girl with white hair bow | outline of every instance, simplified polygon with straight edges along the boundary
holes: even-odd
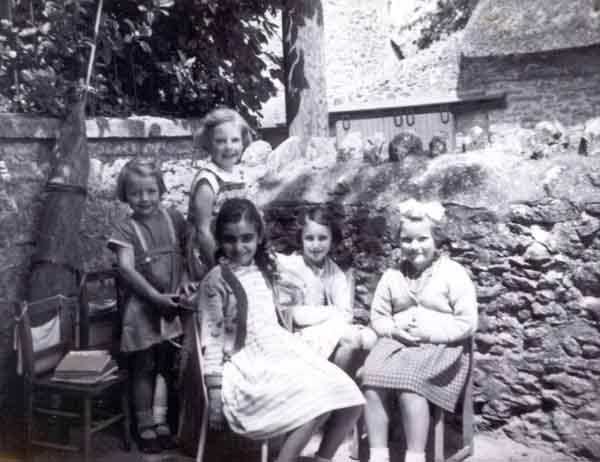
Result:
[[[469,365],[464,340],[472,336],[477,327],[477,303],[474,285],[464,267],[439,252],[445,215],[443,206],[438,202],[420,202],[412,199],[399,204],[401,217],[398,241],[402,256],[399,267],[386,270],[377,285],[371,308],[371,325],[379,337],[363,368],[363,384],[367,401],[365,415],[369,440],[371,462],[389,462],[388,431],[391,398],[397,397],[407,446],[405,462],[424,462],[429,425],[429,402],[448,411],[454,410],[467,376]]]

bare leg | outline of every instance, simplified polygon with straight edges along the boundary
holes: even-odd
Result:
[[[326,459],[332,459],[340,445],[349,434],[362,412],[362,406],[353,406],[346,408],[335,410],[326,424],[324,432],[317,455]]]
[[[406,437],[407,451],[417,452],[421,453],[425,451],[430,423],[430,413],[428,401],[422,396],[415,393],[407,392],[401,392],[399,395],[399,404],[401,413],[402,423]]]
[[[288,434],[280,450],[277,460],[277,462],[295,462],[297,458],[300,454],[320,425],[329,417],[329,413],[326,413],[297,428]]]
[[[361,364],[364,355],[361,349],[361,338],[360,331],[354,326],[348,326],[340,340],[338,345],[332,356],[331,361],[353,378],[358,368]]]
[[[389,390],[378,388],[366,388],[364,393],[366,399],[365,416],[370,448],[383,448],[388,446],[389,409],[389,401],[391,394]]]

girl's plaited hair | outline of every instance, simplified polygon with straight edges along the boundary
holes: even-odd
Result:
[[[164,181],[163,175],[158,161],[150,158],[134,158],[126,163],[122,168],[117,178],[116,193],[118,199],[123,202],[127,203],[127,185],[131,179],[132,174],[146,177],[150,176],[155,178],[159,189],[159,194],[162,196],[167,190]]]

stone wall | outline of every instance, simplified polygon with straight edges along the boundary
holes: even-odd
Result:
[[[533,127],[538,121],[558,119],[564,125],[574,125],[583,123],[587,119],[597,116],[597,108],[600,103],[600,60],[599,56],[600,46],[593,46],[586,48],[516,56],[480,58],[461,58],[457,93],[481,90],[507,93],[507,108],[490,111],[489,116],[490,124],[515,123],[527,128]],[[458,130],[466,132],[469,127],[460,126]]]
[[[24,298],[30,262],[37,238],[36,220],[43,205],[43,187],[50,165],[50,157],[58,127],[57,120],[31,118],[24,116],[0,115],[0,249],[0,368],[0,415],[6,419],[8,415],[19,411],[18,382],[13,374],[12,339],[13,321],[11,304],[6,301]],[[126,120],[96,119],[87,121],[88,142],[91,164],[87,202],[80,234],[83,250],[82,261],[84,271],[110,265],[113,259],[104,246],[110,232],[110,224],[126,212],[126,207],[116,201],[114,193],[116,176],[121,166],[130,158],[137,155],[151,156],[162,159],[166,182],[169,188],[168,202],[184,209],[187,205],[187,191],[199,153],[193,146],[191,132],[195,122],[147,118],[134,118]],[[0,445],[2,442],[2,432],[8,429],[0,417]]]
[[[359,156],[340,163],[330,140],[314,140],[302,156],[291,139],[268,156],[268,169],[256,159],[247,168],[253,198],[264,210],[272,245],[282,252],[295,249],[295,219],[302,209],[313,203],[329,203],[344,224],[344,240],[334,254],[342,266],[356,268],[357,317],[366,321],[373,290],[382,271],[395,263],[396,202],[411,197],[438,198],[446,205],[449,217],[448,232],[451,244],[444,250],[468,268],[478,288],[480,327],[476,337],[475,401],[478,429],[502,429],[513,438],[532,444],[543,441],[553,444],[556,449],[596,460],[600,459],[600,414],[598,394],[600,383],[600,312],[586,302],[586,296],[600,297],[600,236],[600,156],[580,157],[571,147],[534,161],[503,146],[490,146],[484,150],[428,158],[410,155],[401,162],[382,162],[367,166]],[[114,181],[121,164],[139,152],[162,157],[169,193],[164,201],[185,210],[186,196],[196,160],[189,133],[182,123],[176,123],[172,133],[165,129],[151,131],[149,122],[141,123],[138,130],[93,132],[94,120],[88,128],[92,168],[88,201],[81,235],[85,250],[85,268],[106,265],[112,258],[104,249],[111,222],[126,210],[114,201]],[[0,280],[5,297],[20,297],[34,243],[35,216],[53,142],[49,133],[39,138],[32,129],[28,138],[23,133],[0,139],[0,204],[2,274]],[[0,364],[8,364],[12,318],[4,309],[0,311]],[[0,416],[6,413],[8,375],[0,375]],[[162,121],[155,126],[164,128],[173,122]]]

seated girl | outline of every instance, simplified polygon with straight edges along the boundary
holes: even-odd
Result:
[[[364,399],[359,389],[344,372],[317,354],[280,324],[287,318],[278,305],[278,273],[275,260],[267,250],[264,227],[259,213],[251,201],[243,199],[229,199],[220,207],[215,226],[215,237],[218,247],[219,264],[209,272],[201,284],[197,305],[202,312],[200,343],[202,351],[204,383],[208,389],[209,423],[214,429],[223,426],[223,415],[231,430],[252,439],[266,439],[279,435],[286,435],[276,462],[294,462],[317,428],[325,421],[324,435],[314,461],[330,461],[349,432],[361,412]]]
[[[444,216],[444,210],[440,203],[421,203],[410,200],[400,204],[401,218],[399,234],[399,244],[402,254],[402,261],[398,268],[386,270],[379,282],[374,295],[371,311],[371,323],[379,338],[363,366],[363,384],[367,401],[365,413],[372,462],[389,462],[388,427],[391,403],[398,402],[407,446],[405,462],[424,462],[430,417],[429,402],[452,413],[466,380],[469,367],[469,358],[465,350],[465,341],[476,331],[478,320],[475,288],[466,270],[460,264],[439,253],[440,229]]]
[[[335,262],[329,256],[331,249],[341,241],[342,235],[340,228],[329,211],[323,207],[317,207],[307,212],[301,218],[298,238],[303,254],[277,255],[279,264],[302,281],[303,295],[303,304],[294,307],[293,315],[294,329],[301,338],[323,356],[330,359],[347,372],[353,375],[360,364],[361,352],[370,349],[375,342],[376,335],[370,328],[353,324],[353,292],[350,281]]]

